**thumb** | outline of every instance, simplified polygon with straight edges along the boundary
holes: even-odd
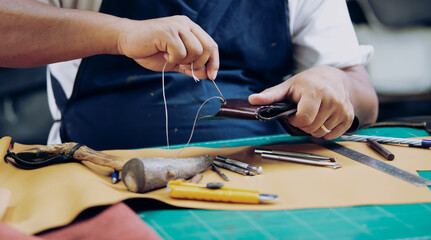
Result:
[[[250,95],[248,98],[250,104],[255,105],[263,105],[270,104],[275,102],[279,102],[283,101],[286,97],[287,91],[287,87],[282,84],[280,84],[273,87],[266,89],[260,93]]]

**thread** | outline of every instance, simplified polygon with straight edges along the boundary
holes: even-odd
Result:
[[[168,62],[166,61],[162,70],[162,90],[164,103],[165,113],[165,127],[166,135],[167,147],[169,150],[169,142],[168,125],[168,113],[166,97],[165,92],[164,75],[165,69],[167,65]]]
[[[214,80],[212,80],[213,83],[220,95],[220,97],[218,96],[214,96],[207,99],[201,104],[195,116],[190,136],[187,142],[183,148],[178,151],[174,158],[178,158],[176,157],[187,147],[191,140],[193,136],[194,131],[197,124],[197,120],[200,112],[203,106],[209,101],[216,98],[220,99],[223,101],[225,100],[220,90],[216,84]],[[168,121],[168,113],[166,97],[165,90],[165,79],[164,77],[165,73],[165,69],[168,62],[166,61],[162,70],[162,88],[164,104],[165,114],[165,124],[166,130],[165,129],[166,136],[167,148],[169,151],[170,147],[169,142]],[[195,76],[193,68],[193,61],[191,64],[191,68],[192,76],[196,83],[200,81],[200,79]]]
[[[221,92],[216,84],[214,80],[211,80],[219,93],[223,101],[223,103],[225,99]]]
[[[191,68],[192,76],[195,81],[195,82],[199,82],[201,80],[199,79],[195,76],[193,66],[193,61],[191,64]],[[214,80],[211,79],[211,80],[219,93],[222,98],[223,102],[224,101],[224,97],[217,85]],[[205,67],[204,65],[204,69],[206,69]]]
[[[204,101],[200,106],[195,116],[194,122],[193,124],[191,133],[189,138],[187,142],[183,148],[176,154],[174,158],[178,158],[176,157],[187,147],[191,140],[193,136],[194,130],[197,124],[197,120],[200,112],[203,106],[209,101],[216,98],[223,100],[224,99],[218,96],[213,96]]]
[[[200,81],[200,79],[195,76],[193,66],[193,62],[191,62],[191,68],[192,76],[196,83]]]

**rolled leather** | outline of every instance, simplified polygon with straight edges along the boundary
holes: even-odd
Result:
[[[246,120],[271,121],[278,120],[286,131],[293,136],[308,136],[308,134],[290,124],[287,117],[292,116],[297,112],[297,104],[293,102],[286,102],[274,103],[266,105],[251,105],[247,98],[233,98],[229,99],[224,99],[219,110],[215,115],[204,116],[199,119],[211,119],[226,118]],[[356,116],[351,126],[345,134],[348,135],[354,134],[359,128],[360,124],[358,119]]]
[[[231,99],[224,99],[224,101],[221,100],[222,104],[218,112],[214,115],[201,117],[200,119],[225,118],[248,120],[270,121],[282,117],[286,117],[294,115],[296,112],[296,103],[275,103],[268,105],[251,105],[248,101],[248,99],[238,98],[233,98]]]

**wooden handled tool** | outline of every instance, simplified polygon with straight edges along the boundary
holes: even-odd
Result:
[[[157,188],[164,187],[170,180],[181,179],[188,179],[208,168],[214,160],[210,155],[203,155],[203,156],[184,158],[136,158],[132,159],[125,164],[121,172],[123,181],[129,191],[134,192],[146,192]]]
[[[16,153],[7,153],[7,161],[20,168],[29,169],[33,169],[55,164],[76,161],[87,161],[97,165],[109,167],[117,170],[121,170],[123,166],[129,159],[127,159],[111,155],[96,151],[86,146],[71,142],[67,143],[59,144],[54,144],[26,150]]]
[[[34,169],[54,164],[78,161],[87,161],[97,165],[109,167],[121,171],[123,180],[128,190],[134,192],[144,192],[166,186],[168,181],[178,179],[188,179],[203,171],[211,165],[213,161],[212,157],[208,155],[186,158],[139,158],[127,159],[103,153],[92,149],[83,145],[71,142],[72,143],[55,144],[44,146],[23,151],[16,153],[8,152],[6,156],[7,161],[17,167],[24,169]]]

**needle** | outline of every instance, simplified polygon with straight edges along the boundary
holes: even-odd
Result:
[[[223,95],[216,84],[214,80],[211,80],[214,84],[219,93],[223,100],[224,102],[225,99]]]
[[[219,93],[222,98],[222,99],[224,103],[225,99],[223,95],[217,85],[214,80],[211,79],[211,80]],[[195,81],[197,82],[200,80],[194,75],[193,68],[193,63],[192,61],[191,66],[192,75]],[[204,68],[205,69],[206,69],[205,65]]]

